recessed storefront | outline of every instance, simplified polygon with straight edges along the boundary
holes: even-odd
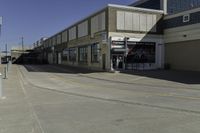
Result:
[[[112,40],[111,45],[111,58],[112,62],[111,63],[112,69],[117,70],[126,70],[139,69],[137,70],[155,69],[155,67],[158,63],[162,61],[157,58],[163,55],[157,55],[161,52],[159,48],[158,43],[154,42],[150,42],[132,41],[126,41],[126,37],[125,39],[116,40]]]

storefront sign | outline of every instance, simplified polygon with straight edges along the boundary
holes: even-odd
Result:
[[[126,52],[126,49],[113,49],[114,52]]]
[[[114,49],[121,49],[125,48],[125,41],[112,41],[112,43],[111,48]]]

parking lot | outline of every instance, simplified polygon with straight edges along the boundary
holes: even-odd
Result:
[[[86,133],[151,133],[186,133],[190,132],[194,133],[198,133],[200,129],[200,73],[177,71],[166,71],[162,70],[152,71],[138,71],[134,72],[130,71],[119,73],[100,72],[63,66],[49,65],[31,65],[21,66],[13,65],[9,68],[8,79],[3,81],[5,100],[0,100],[0,131],[3,133],[52,133],[58,132],[59,133],[79,133],[77,132]]]

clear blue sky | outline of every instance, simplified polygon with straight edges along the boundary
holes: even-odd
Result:
[[[127,5],[132,3],[136,0],[0,0],[0,16],[3,16],[3,21],[2,34],[0,38],[1,49],[3,49],[6,42],[10,47],[13,45],[19,45],[21,42],[20,37],[24,35],[24,40],[25,44],[32,44],[36,41],[43,37],[48,37],[65,28],[84,17],[89,15],[95,11],[102,8],[109,3],[112,4],[120,4]]]

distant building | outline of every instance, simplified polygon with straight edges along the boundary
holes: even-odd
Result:
[[[23,56],[26,57],[23,55],[27,55],[33,51],[33,47],[31,46],[29,46],[25,45],[22,49],[22,46],[13,46],[11,49],[11,54],[10,52],[11,56],[12,63],[22,63],[24,61]]]
[[[7,51],[8,52],[4,51],[1,51],[0,54],[1,59],[0,59],[2,64],[7,63],[9,63],[7,62],[11,60],[11,53]]]

